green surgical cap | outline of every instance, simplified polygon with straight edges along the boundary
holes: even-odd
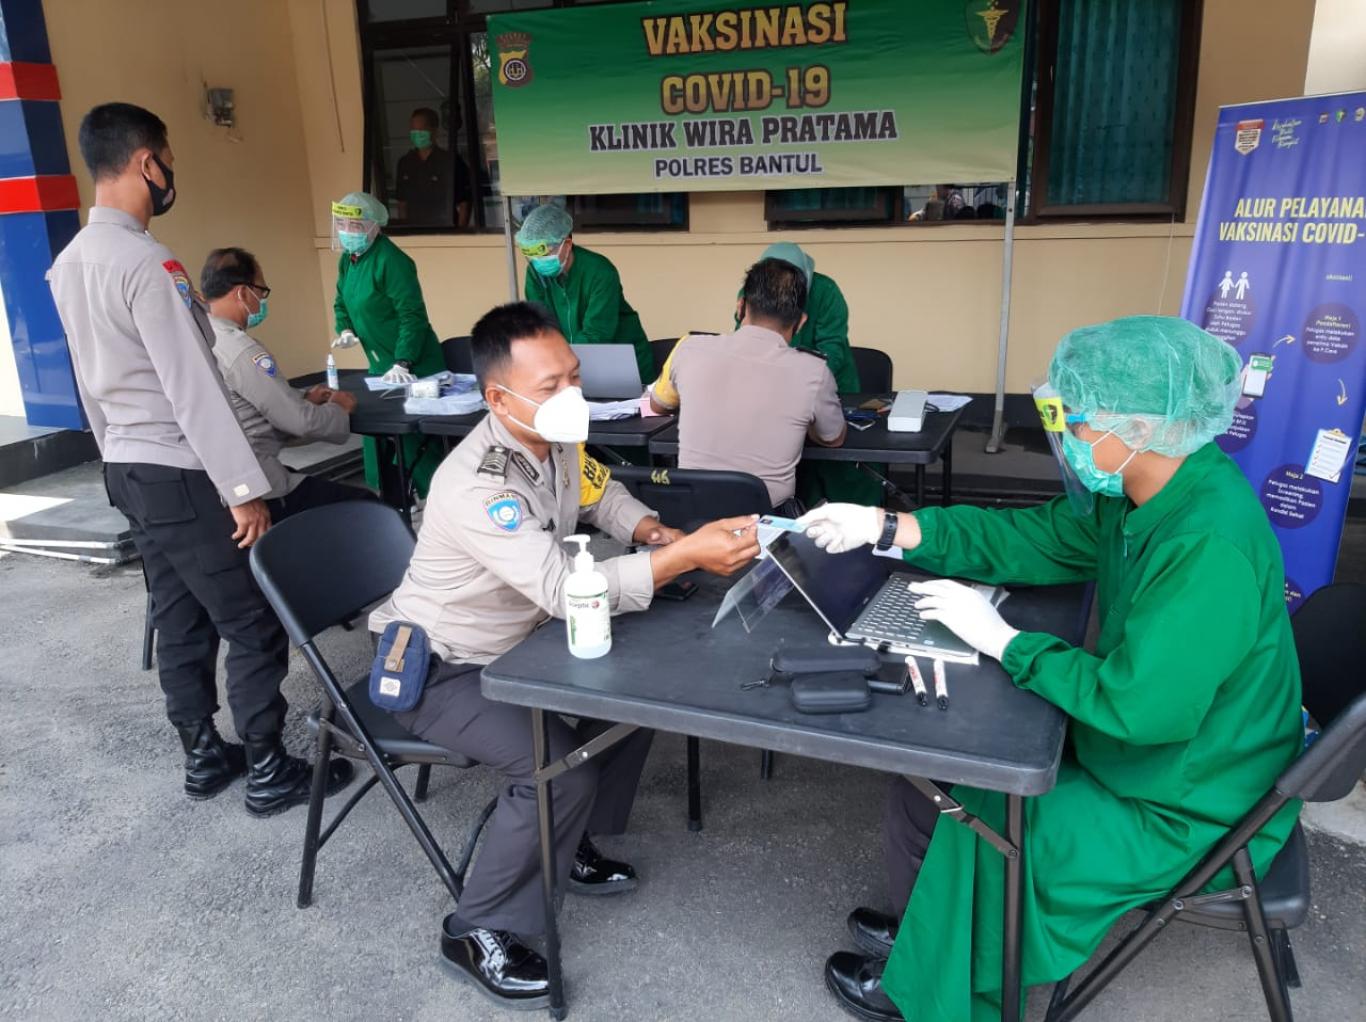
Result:
[[[525,217],[516,237],[517,243],[522,246],[533,246],[544,243],[556,246],[572,233],[573,223],[571,215],[558,205],[547,203],[536,207]]]
[[[387,224],[389,216],[386,206],[373,196],[364,192],[353,192],[346,195],[333,204],[335,213],[335,207],[353,207],[362,211],[359,218],[373,221],[381,227]]]
[[[780,242],[769,245],[762,254],[761,259],[777,259],[788,263],[800,269],[805,275],[808,289],[812,283],[814,271],[814,259],[804,252],[797,244],[789,242]]]
[[[1049,382],[1056,388],[1068,410],[1084,415],[1093,428],[1114,432],[1129,446],[1177,458],[1189,454],[1228,430],[1240,391],[1241,359],[1230,345],[1182,318],[1155,316],[1132,316],[1073,330],[1060,341],[1049,367]]]

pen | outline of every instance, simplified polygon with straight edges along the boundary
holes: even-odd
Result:
[[[936,659],[933,663],[933,669],[936,700],[939,708],[945,711],[949,710],[949,701],[946,684],[946,674],[943,661]]]
[[[928,706],[929,702],[925,682],[914,657],[906,656],[906,662],[909,676],[918,701],[921,706]]]

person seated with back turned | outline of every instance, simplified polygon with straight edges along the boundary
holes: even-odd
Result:
[[[678,342],[649,393],[655,412],[679,412],[679,468],[729,470],[753,474],[765,482],[773,508],[790,517],[801,513],[795,497],[797,467],[806,439],[833,448],[843,444],[847,429],[834,378],[820,352],[789,346],[792,338],[806,320],[807,279],[802,270],[783,259],[764,258],[748,269],[738,307],[739,330],[729,335],[688,335]]]
[[[213,250],[201,270],[201,293],[206,300],[215,339],[213,351],[234,412],[271,487],[267,500],[273,521],[324,504],[375,498],[368,490],[289,470],[278,458],[282,447],[314,442],[344,443],[349,434],[349,416],[357,404],[353,395],[318,385],[303,391],[294,389],[282,375],[272,354],[246,331],[258,327],[267,318],[269,293],[259,261],[245,249],[230,247]]]
[[[399,587],[370,617],[370,631],[380,634],[393,620],[414,623],[426,630],[438,660],[414,709],[394,715],[401,725],[423,739],[492,767],[505,779],[456,912],[444,919],[440,952],[453,973],[501,1005],[520,1008],[544,1007],[548,1002],[547,962],[518,938],[545,932],[529,709],[486,699],[480,692],[479,669],[523,640],[545,621],[564,615],[564,586],[573,565],[564,540],[587,522],[624,544],[651,544],[657,548],[598,561],[597,568],[608,580],[610,606],[615,613],[645,610],[655,590],[694,568],[729,576],[759,554],[752,516],[715,521],[687,535],[666,527],[584,450],[590,418],[579,385],[579,362],[552,317],[538,305],[515,303],[490,310],[472,329],[472,362],[490,412],[441,464],[435,475],[413,558]],[[625,827],[653,732],[642,729],[552,783],[557,889],[584,894],[613,894],[634,889],[637,875],[629,865],[603,858],[587,835],[620,833]],[[550,756],[561,758],[611,725],[581,719],[575,727],[556,715],[548,716]]]

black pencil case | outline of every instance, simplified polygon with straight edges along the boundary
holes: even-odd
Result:
[[[879,673],[880,661],[875,650],[867,646],[845,647],[827,646],[812,648],[781,648],[774,653],[771,660],[772,680],[788,680],[802,675],[818,673],[844,672],[861,674],[868,678],[875,677]]]
[[[793,706],[800,712],[810,714],[833,714],[859,712],[869,709],[872,701],[871,693],[866,679],[854,673],[841,671],[806,674],[794,678],[788,688]]]

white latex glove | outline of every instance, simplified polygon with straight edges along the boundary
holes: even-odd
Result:
[[[348,348],[358,345],[360,341],[357,335],[352,330],[347,329],[334,339],[331,345],[332,348]]]
[[[410,384],[417,378],[412,372],[402,366],[396,365],[383,375],[382,379],[385,384],[396,386]]]
[[[971,587],[951,580],[942,579],[909,584],[910,591],[923,597],[915,605],[922,618],[929,620],[940,621],[965,642],[981,652],[1000,661],[1010,641],[1020,632],[1004,621],[996,609],[985,596]]]
[[[796,521],[819,547],[834,555],[876,543],[880,537],[884,518],[882,510],[875,507],[843,503],[824,504],[808,512]]]

